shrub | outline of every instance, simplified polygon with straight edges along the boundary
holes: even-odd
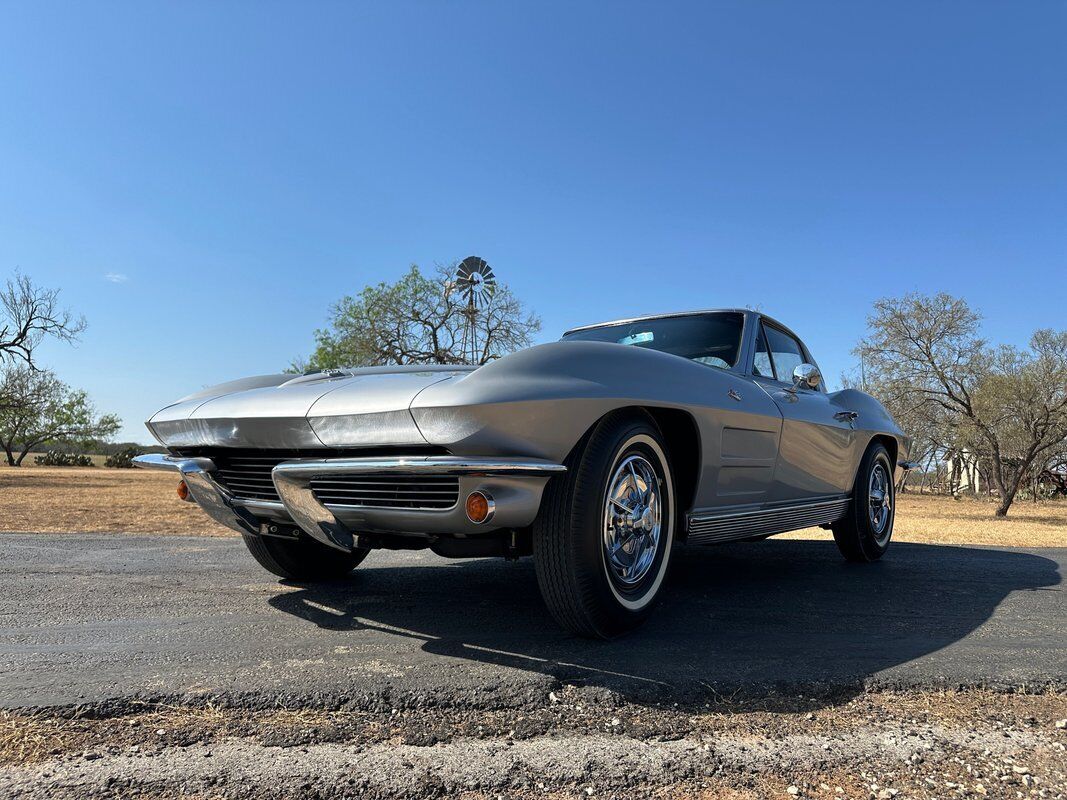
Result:
[[[66,466],[89,467],[94,466],[92,459],[89,455],[66,453],[60,451],[50,450],[44,455],[35,457],[35,464],[42,466],[55,466],[62,467]]]
[[[127,447],[118,451],[107,457],[105,466],[111,468],[134,468],[133,459],[139,453],[139,448]]]

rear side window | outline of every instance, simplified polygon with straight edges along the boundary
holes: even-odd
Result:
[[[802,349],[798,341],[791,336],[771,326],[763,326],[766,333],[766,340],[777,379],[786,382],[791,381],[794,368],[805,361]]]

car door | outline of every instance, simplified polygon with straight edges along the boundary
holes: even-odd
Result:
[[[799,340],[783,329],[763,319],[757,337],[753,362],[753,378],[769,395],[782,413],[783,423],[772,489],[769,502],[805,501],[828,496],[839,496],[849,491],[853,479],[848,457],[855,435],[850,417],[832,404],[822,382],[817,389],[795,385],[792,377],[794,368],[803,363],[811,363],[811,357]]]

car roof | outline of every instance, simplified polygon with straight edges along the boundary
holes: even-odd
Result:
[[[579,331],[648,320],[719,313],[732,313],[750,316],[757,316],[799,339],[799,337],[784,324],[762,312],[751,309],[737,308],[715,308],[666,313],[643,315],[570,328],[564,332],[563,336]]]

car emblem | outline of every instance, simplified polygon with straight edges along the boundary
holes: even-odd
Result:
[[[736,401],[742,401],[742,395],[734,389],[730,389],[727,395]]]

